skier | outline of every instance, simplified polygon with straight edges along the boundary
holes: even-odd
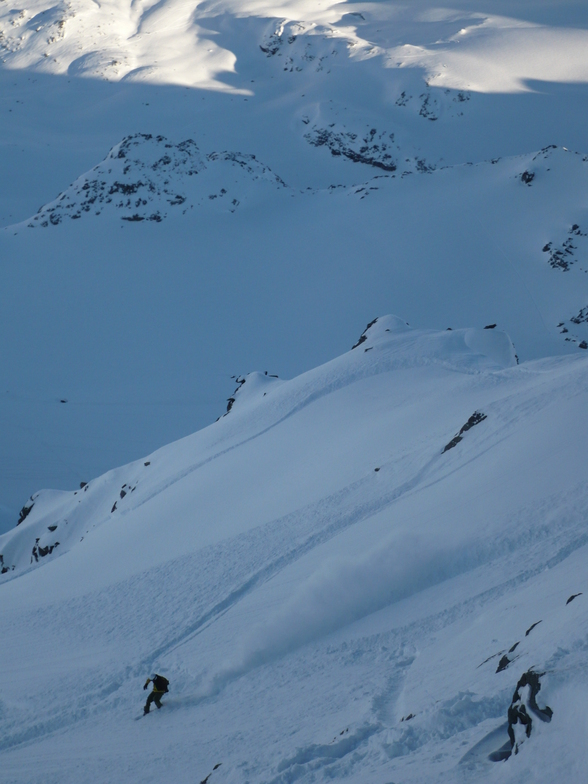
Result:
[[[156,673],[146,680],[143,688],[146,690],[151,682],[153,685],[153,690],[148,696],[144,709],[144,715],[149,714],[151,702],[155,702],[158,709],[162,707],[161,698],[164,694],[168,692],[169,681],[164,677]]]

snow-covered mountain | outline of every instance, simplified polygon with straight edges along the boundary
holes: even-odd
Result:
[[[288,382],[258,373],[241,379],[229,412],[208,428],[70,492],[43,491],[34,495],[18,528],[0,538],[2,557],[2,763],[6,782],[132,780],[201,781],[217,763],[216,781],[396,781],[415,782],[550,781],[556,773],[579,783],[586,761],[582,719],[586,676],[586,507],[585,454],[588,357],[585,353],[518,364],[508,335],[495,329],[415,330],[396,317],[384,317],[370,324],[352,351]],[[139,723],[143,680],[154,670],[164,673],[173,685],[163,710]],[[508,746],[508,707],[526,705],[532,725],[513,724],[518,753],[497,764],[489,756]],[[539,677],[536,697],[522,677]]]
[[[454,4],[288,0],[110,1],[1,0],[0,5],[0,550],[0,768],[7,783],[228,782],[399,784],[585,780],[586,587],[586,404],[588,349],[587,84],[588,5],[575,0]],[[172,682],[164,709],[139,722],[145,678],[157,670]]]
[[[391,1],[368,4],[221,0],[211,3],[95,3],[4,0],[0,5],[0,232],[3,387],[0,409],[3,463],[0,527],[14,526],[25,499],[42,486],[67,489],[215,421],[231,388],[230,376],[260,367],[290,378],[344,351],[359,325],[378,312],[399,311],[412,323],[435,329],[497,323],[511,335],[522,360],[576,350],[586,341],[585,228],[586,8],[578,2],[463,4],[451,11],[426,2],[407,7]],[[551,145],[558,146],[543,163],[534,156]]]
[[[325,154],[366,178],[357,184],[301,190],[247,149],[237,153],[206,149],[199,140],[149,137],[148,133],[121,140],[104,159],[29,218],[0,232],[0,243],[6,249],[3,350],[6,385],[2,402],[4,451],[11,465],[5,481],[6,519],[13,526],[25,499],[41,487],[73,488],[114,464],[134,459],[217,418],[233,388],[230,376],[258,367],[288,377],[346,347],[353,339],[353,327],[391,304],[412,323],[435,328],[497,325],[510,333],[521,361],[584,349],[588,338],[587,222],[583,195],[588,185],[586,156],[554,147],[526,155],[421,171],[413,169],[388,171]]]
[[[167,218],[168,210],[179,207],[183,216],[191,209],[212,205],[234,213],[241,203],[236,194],[243,200],[243,190],[248,196],[257,183],[278,189],[286,188],[285,183],[251,155],[229,152],[208,154],[205,164],[194,141],[189,139],[175,145],[161,135],[155,138],[149,134],[138,134],[126,138],[111,151],[103,162],[81,177],[53,202],[41,208],[37,214],[22,225],[27,228],[56,226],[65,218],[76,220],[87,214],[97,215],[113,213],[123,221],[138,222],[145,220],[159,222]],[[225,182],[227,187],[218,188],[218,182]]]

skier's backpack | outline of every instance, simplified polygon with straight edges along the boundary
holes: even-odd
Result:
[[[156,673],[156,676],[152,679],[153,685],[156,691],[164,692],[164,693],[168,692],[169,681],[164,677]]]

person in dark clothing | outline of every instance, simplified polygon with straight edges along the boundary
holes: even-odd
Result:
[[[144,709],[144,716],[150,711],[151,702],[155,702],[158,709],[162,707],[161,699],[164,694],[168,692],[169,681],[164,677],[158,674],[153,674],[150,678],[149,677],[143,687],[145,691],[151,682],[153,685],[153,690],[148,696]]]

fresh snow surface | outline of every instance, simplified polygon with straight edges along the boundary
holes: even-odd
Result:
[[[22,524],[0,538],[4,567],[0,592],[1,649],[0,742],[3,782],[50,783],[192,781],[243,782],[501,782],[584,781],[588,644],[585,446],[588,435],[588,358],[584,353],[517,364],[510,337],[497,329],[418,330],[389,315],[370,324],[353,350],[288,382],[257,372],[240,379],[230,412],[209,427],[69,492],[40,491]],[[530,738],[515,724],[518,753],[503,763],[488,758],[507,742],[507,709],[522,673],[541,672],[538,708],[554,712],[549,724],[534,717]],[[163,709],[140,721],[144,680],[155,670],[172,682]]]
[[[336,0],[107,0],[0,0],[0,630],[0,778],[10,784],[93,784],[162,781],[219,784],[313,784],[335,780],[356,784],[585,783],[587,764],[586,466],[588,371],[588,5],[582,0],[458,0],[447,8],[428,0],[353,3]],[[143,684],[155,669],[172,682],[164,709],[142,720]]]
[[[70,488],[109,468],[216,419],[232,389],[230,376],[257,366],[282,375],[305,369],[306,357],[324,359],[325,345],[343,349],[354,341],[348,310],[358,324],[373,300],[383,309],[390,300],[413,322],[430,326],[507,325],[521,360],[585,349],[588,336],[588,221],[581,194],[588,188],[588,164],[584,156],[559,148],[472,165],[453,166],[410,174],[383,172],[357,186],[302,190],[286,184],[259,159],[233,152],[199,154],[197,143],[146,136],[126,137],[106,158],[28,220],[0,233],[11,257],[4,268],[3,337],[6,384],[1,409],[6,460],[5,501],[12,526],[26,497],[41,487]]]
[[[359,326],[378,313],[395,311],[415,325],[433,329],[480,327],[495,323],[511,335],[521,361],[581,351],[587,336],[586,146],[588,55],[588,6],[575,0],[460,2],[447,9],[425,0],[408,4],[246,0],[133,2],[76,0],[1,0],[0,13],[0,353],[2,357],[0,531],[13,527],[27,498],[40,488],[68,489],[215,421],[233,388],[231,377],[258,367],[289,379],[349,348]]]

